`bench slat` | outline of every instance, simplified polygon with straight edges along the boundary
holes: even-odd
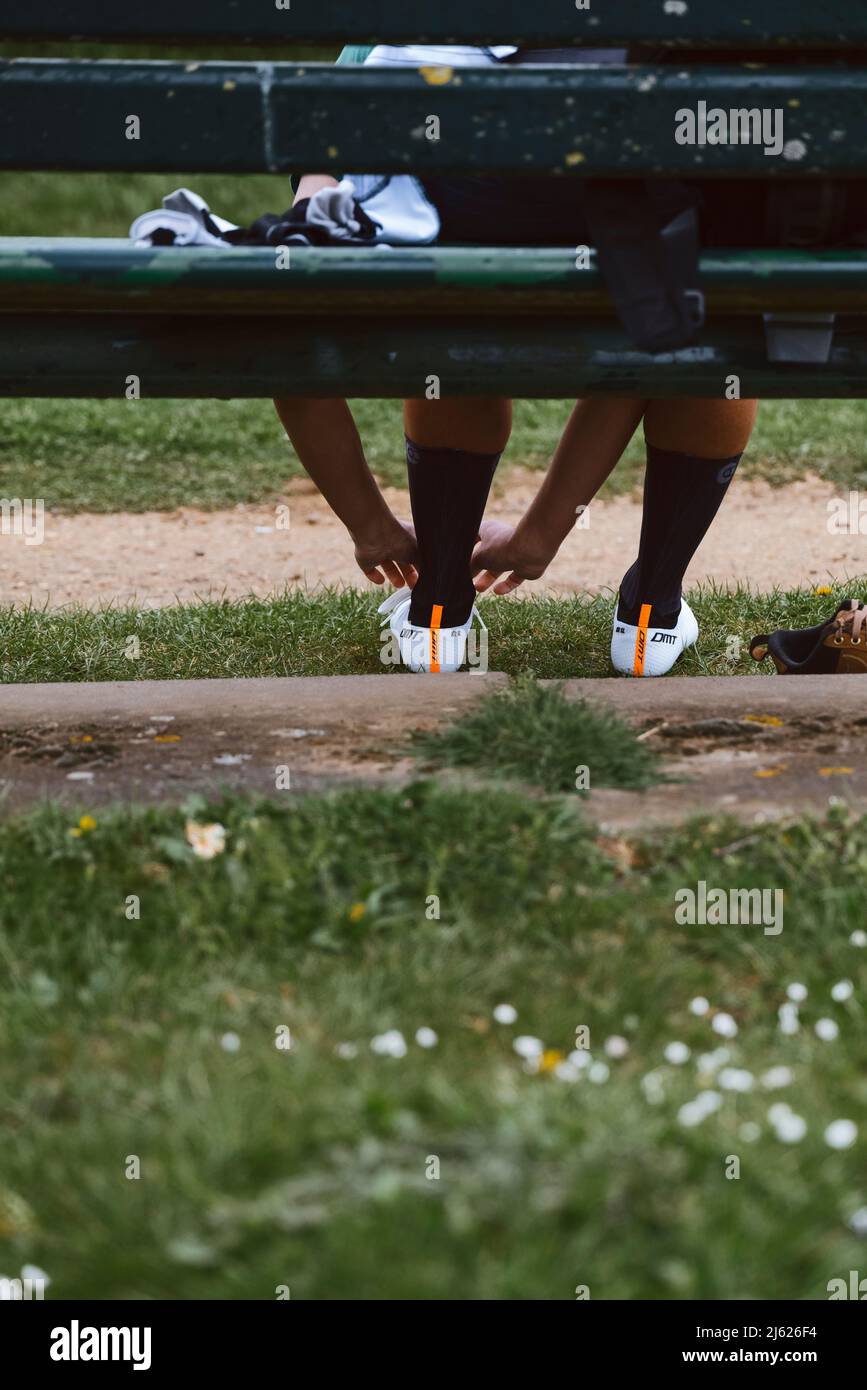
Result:
[[[407,313],[544,317],[613,312],[593,255],[589,269],[576,269],[574,250],[544,248],[292,248],[287,268],[278,268],[275,252],[264,248],[135,248],[127,240],[0,238],[0,313],[138,313],[276,315]],[[710,313],[732,314],[791,309],[867,313],[867,249],[822,251],[708,251],[702,256],[702,283]]]
[[[65,318],[9,315],[0,338],[0,396],[124,398],[130,374],[139,377],[142,398],[265,398],[276,395],[394,398],[424,395],[431,374],[439,376],[443,395],[510,395],[522,398],[573,398],[590,394],[638,395],[646,397],[721,396],[730,372],[739,374],[743,396],[770,398],[867,398],[867,318],[855,319],[836,338],[830,362],[823,366],[773,366],[767,362],[761,324],[725,319],[706,333],[700,346],[655,358],[630,349],[618,327],[596,318],[568,321],[445,319],[432,322],[421,339],[411,317],[384,319],[307,319],[302,331],[292,333],[283,318],[227,318],[221,333],[215,319],[152,317],[73,316]]]
[[[849,44],[867,40],[867,13],[858,0],[790,0],[742,0],[734,5],[695,0],[681,6],[641,0],[595,3],[583,11],[561,0],[471,0],[351,0],[351,4],[326,4],[319,0],[292,0],[287,8],[244,0],[150,0],[139,6],[96,0],[58,0],[22,6],[19,0],[0,0],[0,38],[35,37],[60,40],[70,37],[154,42],[160,40],[292,41],[300,39],[323,43],[366,42],[488,43],[492,34],[500,36],[496,41],[528,44],[619,43],[641,40],[666,43]]]
[[[513,171],[628,176],[655,174],[742,175],[766,177],[862,175],[867,164],[867,70],[854,68],[661,67],[525,69],[382,69],[284,64],[99,62],[21,59],[0,63],[0,169],[183,172],[288,172],[306,168],[326,172]],[[698,145],[676,143],[677,112],[702,101],[712,110],[782,110],[785,149],[769,158],[761,144]],[[440,118],[441,139],[425,137],[430,115]],[[140,138],[127,138],[130,115],[140,119]]]

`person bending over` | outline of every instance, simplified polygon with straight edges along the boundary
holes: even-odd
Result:
[[[283,399],[274,402],[299,458],[354,539],[357,560],[369,579],[403,586],[383,606],[406,665],[417,671],[451,671],[462,665],[476,600],[471,563],[493,477],[511,432],[511,401],[497,398],[411,399],[403,403],[408,479],[415,535],[390,513],[367,466],[358,432],[346,401]],[[612,639],[614,669],[631,674],[662,674],[697,637],[695,619],[681,599],[680,585],[685,569],[716,514],[749,437],[756,408],[753,402],[709,401],[644,402],[625,398],[578,401],[557,451],[551,473],[529,515],[512,535],[498,530],[494,550],[477,552],[491,572],[530,540],[539,543],[543,568],[575,520],[574,506],[587,503],[615,465],[643,416],[649,449],[640,556],[623,579]],[[443,243],[519,245],[550,244],[552,226],[559,244],[573,246],[588,241],[580,180],[479,175],[423,178],[424,191],[438,211]],[[476,49],[461,52],[462,62],[623,61],[623,51]],[[456,49],[382,48],[344,51],[355,61],[382,63],[456,62]],[[314,173],[300,180],[296,202],[337,184],[331,177]],[[650,651],[640,664],[634,657],[638,645]]]

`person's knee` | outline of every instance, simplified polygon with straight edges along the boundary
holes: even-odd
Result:
[[[447,400],[408,399],[403,407],[406,435],[422,448],[460,450],[472,453],[488,454],[499,453],[506,447],[511,433],[512,413],[511,401],[506,398],[455,398]]]
[[[746,449],[755,421],[758,405],[754,400],[677,399],[649,401],[644,420],[644,431],[647,444],[656,449],[712,459],[733,457]]]

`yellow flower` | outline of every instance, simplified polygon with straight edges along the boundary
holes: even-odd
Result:
[[[353,905],[350,910],[349,915],[351,922],[359,922],[366,914],[366,908],[365,904],[358,902]]]
[[[95,818],[85,813],[80,819],[77,826],[69,829],[68,834],[74,838],[79,838],[95,829],[97,825]]]
[[[543,1053],[539,1063],[538,1071],[542,1073],[549,1072],[555,1069],[557,1065],[564,1060],[564,1054],[560,1051],[556,1049],[546,1049]]]
[[[830,595],[833,591],[832,586],[819,586],[814,589],[814,594],[820,596]]]

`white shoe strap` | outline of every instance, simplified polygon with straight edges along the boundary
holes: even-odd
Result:
[[[393,591],[379,606],[377,611],[381,614],[389,614],[404,601],[411,596],[411,589],[406,586]]]

